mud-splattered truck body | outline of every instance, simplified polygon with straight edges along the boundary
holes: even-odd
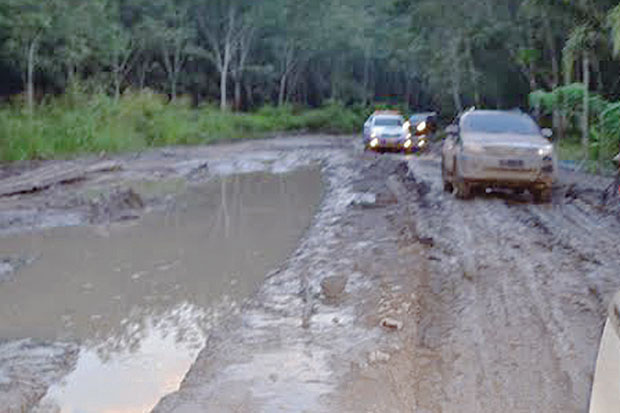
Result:
[[[553,146],[545,136],[550,136],[550,131],[546,130],[541,131],[538,126],[528,115],[518,111],[493,111],[476,110],[467,112],[460,117],[458,124],[448,128],[448,136],[442,148],[442,168],[444,187],[450,192],[454,186],[461,197],[470,197],[473,187],[504,187],[528,190],[539,200],[548,200],[551,195],[551,187],[555,171],[554,163]]]

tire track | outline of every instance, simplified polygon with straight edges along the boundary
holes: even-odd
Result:
[[[573,205],[545,206],[508,202],[497,196],[483,196],[471,201],[460,201],[442,192],[438,162],[408,162],[414,181],[432,188],[423,201],[416,200],[419,231],[434,238],[439,262],[434,265],[435,276],[452,280],[456,290],[441,293],[436,299],[450,305],[435,306],[433,310],[450,311],[450,306],[464,309],[457,314],[444,314],[435,318],[452,317],[454,325],[438,350],[446,359],[454,361],[445,376],[452,378],[445,386],[452,390],[453,398],[443,402],[444,411],[470,411],[491,412],[509,408],[514,411],[585,411],[604,312],[604,297],[620,287],[617,275],[620,255],[614,239],[615,226],[605,226],[607,219],[589,215]]]

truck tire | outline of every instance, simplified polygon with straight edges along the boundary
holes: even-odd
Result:
[[[443,157],[442,158],[441,166],[442,170],[442,173],[443,189],[445,192],[452,193],[454,188],[453,187],[452,182],[448,180],[447,173],[445,167],[445,163]]]
[[[534,200],[535,203],[547,203],[551,202],[552,198],[552,193],[551,188],[544,188],[540,189],[533,189],[532,193]]]
[[[464,200],[473,198],[472,197],[473,192],[472,189],[472,185],[463,179],[459,179],[456,184],[457,197]]]
[[[452,176],[453,178],[454,186],[456,189],[456,196],[461,199],[470,199],[472,196],[472,185],[463,178],[458,175],[458,164],[455,158],[454,164],[454,168]]]

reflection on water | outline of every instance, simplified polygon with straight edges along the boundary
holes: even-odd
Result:
[[[81,345],[81,353],[75,369],[63,382],[51,388],[42,406],[59,406],[62,412],[141,412],[149,409],[165,394],[176,389],[204,341],[209,330],[222,316],[238,309],[239,303],[255,289],[266,273],[290,253],[310,220],[320,197],[321,183],[318,170],[301,170],[287,175],[248,174],[214,180],[182,196],[174,212],[149,214],[138,222],[93,228],[59,228],[40,233],[0,238],[0,254],[38,256],[36,262],[18,272],[14,281],[0,284],[0,339],[36,338],[48,340],[77,340]]]
[[[61,383],[49,389],[48,393],[38,410],[43,411],[59,411],[74,412],[92,411],[102,412],[142,412],[150,410],[153,406],[153,401],[175,390],[193,361],[204,341],[204,332],[196,321],[204,317],[203,312],[185,304],[170,312],[174,321],[180,324],[164,326],[156,320],[148,319],[143,330],[138,326],[129,326],[129,331],[141,331],[138,337],[132,337],[132,343],[127,346],[119,346],[114,336],[108,341],[93,347],[86,345],[82,348],[75,370]]]

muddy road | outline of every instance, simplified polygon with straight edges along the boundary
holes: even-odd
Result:
[[[182,355],[162,368],[165,386],[149,385],[150,402],[131,405],[120,396],[113,408],[134,412],[212,411],[217,412],[295,411],[322,412],[410,412],[585,411],[608,299],[620,288],[620,223],[615,206],[601,206],[599,200],[605,181],[561,172],[551,204],[534,204],[528,194],[483,193],[465,202],[443,192],[437,155],[409,156],[364,154],[350,137],[311,136],[198,148],[163,149],[106,160],[84,159],[70,163],[79,178],[0,198],[0,407],[0,411],[103,411],[107,397],[101,394],[99,376],[124,383],[123,388],[143,389],[150,361],[173,353]],[[91,254],[48,262],[75,243]],[[16,165],[2,169],[5,184],[33,167]],[[122,347],[113,358],[88,343],[98,342]],[[168,320],[169,334],[153,334],[154,318]],[[225,261],[226,250],[243,255],[244,259]],[[35,166],[56,168],[59,162]],[[225,196],[234,187],[238,197]],[[119,250],[136,252],[124,257]],[[142,325],[136,334],[130,325]]]

